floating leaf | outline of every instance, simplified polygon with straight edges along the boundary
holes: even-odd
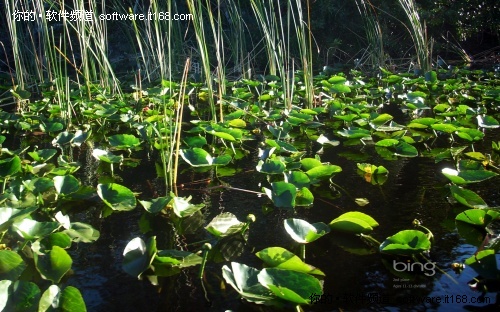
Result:
[[[68,312],[85,312],[87,311],[84,300],[79,290],[75,287],[71,286],[67,286],[62,292],[59,299],[59,306],[61,311]]]
[[[311,178],[311,183],[318,183],[319,181],[328,179],[335,173],[341,172],[342,168],[338,166],[334,165],[323,165],[312,168],[305,173],[309,176],[310,180]]]
[[[66,175],[64,176],[57,176],[53,178],[54,186],[56,190],[57,193],[61,195],[68,195],[78,191],[79,187],[79,181],[74,176],[70,175]]]
[[[343,214],[330,222],[329,227],[330,225],[331,230],[351,233],[356,234],[371,232],[378,224],[372,217],[366,214],[359,212],[348,212]]]
[[[34,256],[36,267],[42,277],[55,283],[59,283],[61,279],[71,268],[72,263],[72,259],[64,249],[58,246],[53,246],[53,248],[44,255],[39,255],[35,252]]]
[[[116,183],[109,183],[105,184],[99,184],[97,187],[97,192],[99,196],[107,206],[114,210],[121,211],[128,211],[133,210],[136,206],[136,199],[134,194],[131,190],[126,187]]]
[[[240,233],[246,224],[246,223],[239,221],[235,215],[229,212],[225,212],[218,215],[204,228],[217,237],[223,237],[235,234]]]
[[[289,270],[285,270],[274,268],[268,268],[262,270],[258,275],[258,282],[273,292],[273,294],[279,298],[298,304],[311,304],[311,294],[323,295],[322,285],[318,279],[308,274]]]
[[[420,231],[416,230],[403,230],[388,238],[380,245],[380,252],[389,254],[398,255],[403,255],[407,256],[424,252],[429,250],[431,246],[428,236],[424,233]]]
[[[488,208],[488,206],[480,196],[474,192],[454,185],[452,185],[451,187],[450,185],[450,190],[454,198],[460,203],[468,207],[476,209],[481,209]]]
[[[20,236],[27,240],[32,240],[43,237],[51,233],[61,226],[58,222],[40,222],[33,220],[29,219],[25,219],[12,225],[13,230],[17,232]]]
[[[485,250],[481,250],[476,254],[465,260],[465,264],[471,267],[475,271],[483,278],[490,279],[498,279],[498,270],[497,263],[495,255],[495,250],[489,249]]]
[[[186,198],[182,197],[177,197],[172,194],[170,195],[173,197],[173,201],[171,202],[174,213],[179,217],[183,218],[191,215],[205,206],[204,204],[193,204],[189,203],[192,197],[190,196]]]
[[[445,168],[441,170],[443,175],[444,175],[454,183],[457,184],[462,184],[475,183],[483,181],[493,177],[497,176],[498,174],[494,172],[486,170],[462,170],[458,171],[454,169],[450,168]]]
[[[9,288],[12,283],[12,281],[10,280],[1,280],[0,278],[0,311],[4,311],[5,306],[6,307],[9,296]]]
[[[93,157],[101,161],[103,161],[107,163],[119,163],[123,162],[124,157],[121,155],[116,155],[111,152],[95,148],[92,153]]]
[[[118,134],[108,137],[109,144],[114,148],[117,149],[130,149],[136,147],[140,145],[140,140],[136,137],[134,135],[128,134]]]
[[[357,205],[362,207],[365,206],[369,204],[369,200],[365,198],[357,198],[356,197],[355,202]]]
[[[256,253],[256,256],[265,262],[266,266],[286,270],[290,270],[310,274],[325,276],[323,272],[315,267],[305,263],[297,256],[289,251],[281,247],[268,247]]]
[[[166,208],[168,204],[174,199],[170,196],[165,196],[167,197],[160,197],[156,198],[151,201],[143,201],[139,200],[139,202],[144,208],[144,209],[150,213],[156,214]]]
[[[201,148],[195,147],[191,149],[181,150],[180,153],[182,158],[189,164],[194,167],[226,165],[232,160],[231,156],[227,155],[222,155],[218,157],[214,158],[207,152]]]
[[[257,165],[256,168],[257,171],[262,173],[269,174],[282,174],[285,170],[285,165],[281,160],[277,159],[268,159],[265,161],[260,160]]]
[[[72,241],[76,242],[80,242],[89,243],[96,241],[100,236],[100,232],[88,224],[79,222],[74,222],[70,224],[70,228],[65,230],[64,233],[70,237]]]
[[[303,244],[312,242],[330,232],[329,226],[322,222],[311,224],[305,220],[292,218],[284,220],[284,225],[285,229],[290,236],[297,242]]]
[[[30,156],[36,161],[40,163],[46,162],[47,161],[57,154],[57,150],[55,149],[40,149],[42,150],[37,150],[32,152],[28,152],[29,157]]]
[[[320,134],[320,135],[316,141],[317,142],[322,145],[328,144],[329,145],[334,146],[338,146],[340,143],[340,141],[334,140],[330,140],[325,136],[322,134]]]
[[[11,158],[1,159],[0,162],[0,178],[5,178],[11,176],[15,174],[21,170],[21,159],[17,156],[15,156]]]
[[[480,209],[470,209],[461,213],[456,216],[455,220],[460,221],[477,226],[484,229],[487,226],[492,222],[500,218],[500,213],[492,210]]]
[[[0,280],[17,280],[26,267],[26,265],[24,261],[19,254],[15,252],[10,250],[2,249],[0,252]]]
[[[296,188],[293,184],[285,182],[276,182],[272,183],[272,190],[265,188],[262,189],[266,194],[273,202],[276,207],[283,208],[291,208],[295,207]]]
[[[222,273],[225,281],[229,284],[245,299],[250,302],[261,304],[271,302],[277,298],[267,289],[261,284],[259,282],[258,278],[259,270],[236,262],[231,262],[231,269],[226,264],[222,268]]]
[[[9,296],[9,302],[12,309],[11,311],[36,311],[39,300],[41,293],[40,289],[35,283],[21,280],[18,280],[12,284],[12,292]]]
[[[149,238],[147,244],[139,237],[132,239],[126,246],[123,253],[124,258],[122,266],[123,270],[130,275],[136,277],[141,278],[143,272],[147,270],[152,262],[154,258],[157,253],[156,242],[156,237],[152,236],[154,237]]]

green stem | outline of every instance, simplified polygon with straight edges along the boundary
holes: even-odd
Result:
[[[305,244],[301,244],[300,247],[300,256],[303,262],[304,261],[305,263],[306,250],[306,246]]]
[[[207,261],[208,255],[209,252],[212,247],[211,248],[211,244],[207,243],[205,243],[202,249],[203,249],[203,257],[199,273],[198,277],[201,279],[203,278],[205,266]]]

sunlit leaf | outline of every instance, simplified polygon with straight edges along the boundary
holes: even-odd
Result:
[[[123,211],[128,211],[133,210],[136,206],[136,199],[134,194],[131,190],[126,187],[116,183],[108,183],[104,184],[99,184],[97,187],[97,192],[99,196],[107,206],[114,210]]]
[[[329,226],[324,223],[320,222],[312,224],[304,220],[291,218],[284,221],[284,227],[287,232],[296,242],[301,243],[307,243],[312,242],[330,232]]]
[[[59,283],[61,279],[71,268],[72,264],[72,260],[68,253],[62,248],[58,246],[53,246],[53,248],[43,255],[39,255],[35,253],[35,261],[36,267],[42,277],[55,283]]]
[[[394,235],[387,238],[380,246],[380,252],[389,254],[398,255],[403,255],[407,256],[424,252],[429,250],[431,246],[428,236],[424,233],[420,231],[416,230],[404,230],[399,232]]]

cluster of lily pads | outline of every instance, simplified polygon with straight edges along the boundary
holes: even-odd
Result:
[[[482,278],[499,279],[494,256],[500,245],[489,225],[500,218],[497,207],[488,205],[478,194],[463,186],[498,178],[499,143],[493,142],[491,153],[474,151],[474,144],[483,140],[487,133],[500,127],[500,91],[495,73],[457,69],[433,71],[421,77],[405,74],[397,74],[381,69],[377,76],[367,77],[358,71],[315,76],[315,104],[307,109],[303,104],[305,88],[299,71],[295,76],[293,103],[284,102],[281,78],[274,76],[260,76],[255,79],[227,82],[225,97],[219,100],[225,110],[223,116],[210,116],[204,86],[198,83],[188,83],[189,92],[182,99],[191,111],[189,119],[178,125],[180,83],[164,81],[146,90],[135,89],[130,95],[112,96],[96,87],[92,99],[82,98],[82,88],[75,86],[68,103],[62,106],[49,86],[42,94],[42,99],[29,102],[30,92],[20,91],[12,94],[19,102],[21,112],[0,111],[1,131],[0,178],[2,182],[0,201],[0,309],[86,311],[80,291],[74,287],[65,285],[65,277],[71,272],[72,260],[69,252],[76,243],[91,243],[99,238],[99,232],[89,224],[72,219],[82,202],[98,202],[100,217],[133,210],[140,204],[144,209],[140,224],[145,233],[160,231],[153,226],[155,219],[165,219],[171,231],[183,236],[204,227],[208,239],[203,242],[194,242],[190,251],[171,245],[158,250],[155,234],[146,239],[137,236],[128,243],[124,251],[123,269],[129,274],[159,285],[159,279],[179,273],[182,269],[200,265],[199,276],[203,278],[206,261],[233,261],[245,251],[251,222],[259,222],[252,214],[243,222],[230,212],[221,213],[206,224],[201,211],[205,205],[191,203],[192,197],[180,197],[174,187],[156,191],[164,196],[142,199],[130,186],[122,185],[118,170],[139,165],[139,152],[160,160],[162,155],[175,153],[175,132],[183,129],[178,154],[184,161],[181,168],[210,176],[213,188],[224,185],[222,179],[238,172],[237,162],[255,160],[254,169],[266,178],[259,193],[266,196],[275,208],[290,209],[312,206],[326,185],[335,185],[334,176],[343,170],[340,166],[323,162],[320,155],[324,149],[357,145],[372,148],[385,159],[395,160],[404,157],[431,157],[437,162],[444,160],[452,161],[456,167],[443,169],[442,174],[449,179],[450,201],[470,208],[457,215],[456,222],[460,234],[467,238],[472,233],[486,237],[478,253],[466,261]],[[348,212],[327,223],[311,223],[301,219],[286,219],[283,225],[287,232],[302,248],[299,256],[278,246],[265,248],[255,254],[264,262],[264,268],[257,269],[235,261],[223,266],[222,277],[246,300],[256,303],[279,305],[311,304],[311,293],[322,295],[324,272],[305,263],[306,245],[328,233],[340,237],[347,234],[391,257],[406,257],[414,261],[429,261],[425,255],[431,249],[432,232],[415,221],[417,229],[402,230],[380,243],[369,234],[379,223],[362,212]],[[361,176],[372,184],[383,185],[389,172],[382,166],[359,161],[357,167]],[[83,184],[78,154],[86,150],[98,164],[97,179]],[[165,179],[165,162],[157,160],[158,176]],[[9,148],[14,140],[21,140],[21,147]],[[257,142],[258,156],[252,158],[255,147],[248,142]],[[357,204],[366,204],[366,200],[358,199]],[[481,264],[487,258],[491,266]]]

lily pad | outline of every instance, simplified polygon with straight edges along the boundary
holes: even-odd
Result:
[[[500,218],[500,213],[492,210],[480,209],[470,209],[461,213],[456,216],[455,220],[463,222],[479,227],[483,229],[487,226],[492,222]]]
[[[388,238],[379,246],[380,252],[395,255],[401,255],[408,256],[428,251],[431,247],[431,243],[427,235],[421,231],[415,230],[403,230]]]
[[[258,257],[263,261],[264,261],[267,267],[280,268],[278,269],[289,270],[310,274],[325,276],[325,274],[320,270],[310,265],[305,263],[296,255],[285,249],[281,247],[268,247],[256,253],[257,258]]]
[[[373,231],[373,228],[379,225],[372,217],[366,214],[359,212],[354,211],[352,212],[348,212],[341,215],[335,219],[331,221],[329,225],[331,230],[335,231],[346,232],[350,233],[355,234],[367,233]]]
[[[141,278],[143,272],[147,270],[152,262],[154,258],[157,253],[156,242],[156,237],[152,236],[154,237],[149,238],[147,244],[139,237],[132,239],[126,246],[123,253],[124,258],[122,266],[123,270],[130,275],[136,277]]]
[[[114,148],[117,149],[130,149],[136,147],[140,145],[140,140],[136,137],[134,135],[128,134],[118,134],[108,137],[109,144]]]
[[[26,264],[19,254],[13,251],[4,249],[0,251],[0,280],[17,280],[22,273],[26,267]]]
[[[311,224],[305,220],[292,218],[284,220],[284,225],[285,229],[290,236],[297,242],[303,244],[312,242],[330,232],[329,226],[322,222],[315,223]]]
[[[260,284],[272,291],[275,296],[284,300],[298,304],[311,304],[311,294],[323,295],[322,285],[318,279],[308,274],[289,270],[284,270],[276,268],[268,268],[262,270],[257,277]]]
[[[258,278],[259,270],[236,262],[231,262],[230,267],[225,264],[222,268],[223,279],[229,284],[245,299],[250,302],[253,302],[259,304],[269,303],[276,300],[276,296],[259,282]]]
[[[218,215],[204,228],[212,234],[217,237],[223,237],[235,234],[240,233],[246,224],[246,223],[239,221],[235,215],[229,212],[225,212]]]
[[[34,258],[36,267],[42,277],[55,283],[59,283],[61,279],[71,268],[72,264],[72,260],[68,253],[62,248],[58,246],[53,246],[53,248],[44,255],[39,255],[36,253],[34,253]]]
[[[450,190],[454,198],[460,203],[468,207],[476,209],[481,209],[488,208],[488,206],[480,196],[476,193],[470,190],[465,189],[454,185],[450,186]]]
[[[442,169],[442,175],[444,175],[455,184],[464,184],[475,183],[483,181],[489,179],[498,175],[497,173],[491,171],[485,170],[462,170],[458,171],[454,169],[450,168],[446,168]]]
[[[263,190],[266,194],[273,202],[276,207],[281,208],[291,208],[295,207],[295,200],[297,191],[295,185],[285,182],[276,182],[272,183],[272,190],[268,189],[264,187]]]
[[[14,156],[14,157],[3,159],[0,160],[0,178],[5,178],[11,176],[15,174],[21,170],[21,160],[18,156]]]
[[[121,211],[128,211],[133,210],[136,206],[136,199],[134,194],[131,190],[126,187],[116,183],[108,183],[104,184],[99,184],[97,187],[97,192],[99,196],[107,206],[114,210]]]

